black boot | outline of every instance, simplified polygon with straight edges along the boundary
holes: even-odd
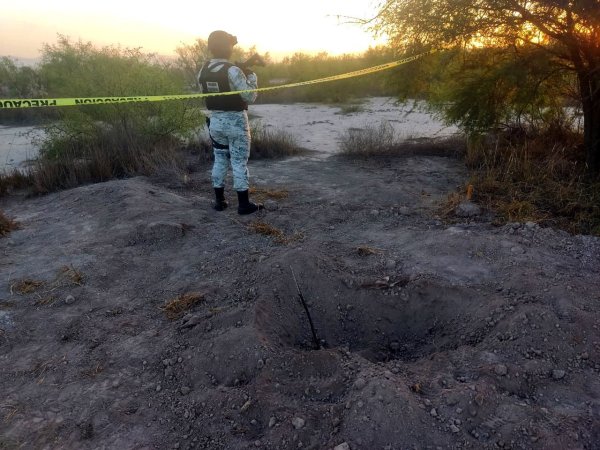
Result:
[[[249,194],[248,189],[244,191],[237,191],[239,205],[238,208],[238,213],[241,215],[246,215],[251,214],[259,210],[263,209],[263,204],[255,204],[249,201]]]
[[[217,211],[221,211],[225,210],[228,206],[228,202],[225,199],[224,192],[224,188],[214,188],[215,194],[215,202],[213,206],[213,208]]]

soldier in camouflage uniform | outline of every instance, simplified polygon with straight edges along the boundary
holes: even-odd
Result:
[[[222,211],[229,206],[224,195],[225,182],[229,164],[231,163],[233,175],[233,184],[238,196],[238,213],[244,215],[258,211],[262,206],[250,202],[248,193],[249,185],[249,176],[247,165],[250,152],[251,137],[247,112],[248,104],[255,102],[257,95],[254,91],[240,94],[210,97],[206,97],[206,104],[211,113],[209,121],[209,131],[213,145],[214,157],[212,180],[216,199],[214,207],[217,211]],[[232,57],[233,48],[237,43],[237,38],[223,31],[215,31],[208,37],[208,46],[213,58],[205,63],[199,73],[198,79],[202,92],[211,93],[239,91],[257,88],[257,76],[249,67],[260,60],[258,56],[243,64],[233,64],[228,60]]]

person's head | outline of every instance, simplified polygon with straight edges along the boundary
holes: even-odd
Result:
[[[233,52],[233,48],[237,43],[237,38],[234,36],[222,30],[218,30],[211,33],[208,38],[208,48],[212,55],[216,58],[220,58],[229,59]]]

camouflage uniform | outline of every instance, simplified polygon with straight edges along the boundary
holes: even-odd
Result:
[[[229,164],[231,161],[235,191],[245,191],[249,189],[249,173],[247,167],[247,162],[249,157],[251,140],[249,123],[247,111],[224,111],[212,110],[211,114],[209,131],[212,139],[223,146],[229,146],[229,149],[222,149],[214,148],[214,163],[212,173],[213,188],[224,188]],[[238,91],[257,88],[257,76],[253,73],[246,75],[238,66],[231,66],[228,71],[229,84],[232,91]],[[248,103],[253,103],[257,96],[257,92],[241,93],[242,99]],[[228,62],[224,59],[212,59],[210,63],[211,71],[217,72],[222,66],[217,62]]]

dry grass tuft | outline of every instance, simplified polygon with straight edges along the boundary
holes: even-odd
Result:
[[[1,210],[0,213],[0,237],[3,237],[7,235],[12,231],[18,229],[19,227],[18,223],[4,215],[4,214]]]
[[[96,378],[99,374],[103,372],[104,368],[98,361],[94,366],[93,366],[88,369],[80,371],[82,375],[88,378]]]
[[[72,266],[65,266],[61,267],[59,276],[68,279],[72,284],[80,286],[83,284],[83,274]]]
[[[275,238],[278,242],[285,239],[285,233],[279,229],[265,222],[260,221],[256,221],[249,224],[248,227],[252,232],[266,236]]]
[[[38,300],[36,300],[34,304],[37,306],[50,306],[54,304],[58,299],[58,298],[52,295],[48,295],[48,296],[38,298]]]
[[[10,290],[11,294],[15,292],[20,295],[25,295],[33,293],[45,285],[45,283],[41,281],[26,278],[18,281],[11,285]]]
[[[447,218],[453,215],[458,205],[467,198],[457,192],[453,192],[448,195],[447,198],[440,206],[438,214],[443,218]]]
[[[292,235],[287,235],[281,230],[265,222],[261,221],[256,221],[252,222],[248,225],[249,230],[257,234],[261,234],[261,235],[274,238],[274,241],[279,244],[286,245],[299,240],[303,238],[303,233],[295,233]]]
[[[250,188],[249,192],[257,201],[261,202],[267,199],[278,200],[283,200],[289,198],[289,192],[286,190],[273,190],[257,188]]]
[[[382,250],[366,246],[360,246],[356,249],[359,256],[364,256],[362,257],[380,254],[382,253]]]
[[[32,177],[30,173],[24,173],[16,169],[12,170],[14,171],[8,172],[0,172],[0,197],[7,194],[11,193],[12,191],[29,187],[32,183]]]
[[[163,306],[161,308],[169,320],[176,320],[182,317],[184,313],[190,309],[205,298],[204,294],[194,293],[188,293],[186,294],[182,294],[168,302]]]
[[[387,122],[382,122],[378,125],[368,124],[361,128],[350,128],[341,139],[341,155],[350,158],[387,157],[428,156],[456,157],[464,153],[466,149],[466,142],[463,136],[457,136],[433,139],[429,138],[403,138],[397,134],[393,127]]]
[[[274,129],[259,125],[253,128],[251,132],[252,135],[250,159],[273,159],[299,155],[304,151],[298,145],[295,137],[287,132],[283,130]]]

